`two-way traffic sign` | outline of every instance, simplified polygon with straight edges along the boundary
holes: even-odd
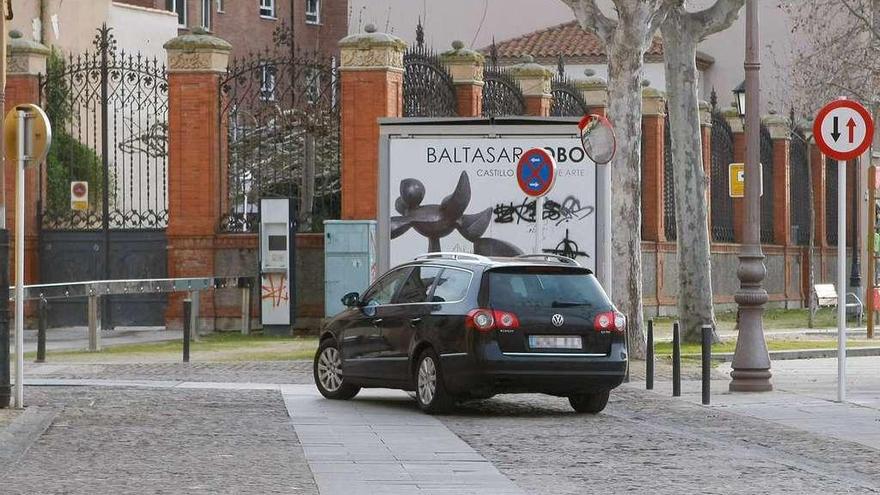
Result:
[[[814,122],[813,131],[817,145],[825,155],[836,160],[851,160],[861,155],[870,145],[874,130],[872,119],[869,112],[860,104],[854,100],[840,99],[828,104],[820,110]]]

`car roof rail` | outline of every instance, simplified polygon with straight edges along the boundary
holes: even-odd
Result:
[[[520,259],[542,259],[546,261],[556,261],[561,263],[574,265],[577,266],[581,266],[576,260],[571,258],[559,255],[548,253],[543,253],[539,254],[523,254],[514,257]]]
[[[460,261],[471,261],[487,263],[491,263],[491,260],[487,257],[478,254],[455,252],[435,252],[431,253],[426,253],[415,257],[414,260],[441,259],[448,259]]]

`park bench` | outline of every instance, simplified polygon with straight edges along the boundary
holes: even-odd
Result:
[[[813,310],[814,314],[817,309],[821,307],[837,307],[838,295],[834,284],[815,284],[813,288],[813,297],[815,298],[816,304]],[[852,299],[852,302],[845,302],[845,308],[849,310],[850,308],[858,310],[859,325],[862,324],[864,309],[863,303],[855,293],[850,292],[846,294],[845,301]]]

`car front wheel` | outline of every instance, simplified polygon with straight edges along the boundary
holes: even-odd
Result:
[[[575,395],[569,397],[569,401],[572,407],[576,412],[594,414],[601,412],[606,406],[611,392],[606,390],[601,392]]]
[[[419,406],[423,411],[429,414],[440,414],[451,411],[455,404],[455,398],[446,391],[439,361],[435,352],[431,349],[426,349],[419,357],[415,370],[416,399]]]
[[[313,366],[314,381],[320,393],[328,399],[343,400],[351,399],[360,391],[359,387],[346,383],[342,369],[342,363],[341,354],[334,339],[325,339],[320,345],[315,356]]]

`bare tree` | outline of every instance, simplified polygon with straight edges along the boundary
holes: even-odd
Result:
[[[708,229],[706,188],[708,183],[703,163],[698,94],[698,74],[696,64],[697,44],[708,36],[726,29],[735,21],[745,0],[717,0],[711,7],[695,12],[687,12],[684,0],[674,1],[661,27],[664,46],[665,74],[669,117],[675,198],[679,287],[678,312],[685,341],[698,342],[703,324],[715,326],[715,320],[712,291],[710,240]]]
[[[608,59],[609,117],[616,129],[617,143],[617,154],[609,165],[612,169],[612,196],[611,213],[613,218],[612,247],[615,268],[613,298],[628,319],[628,336],[633,357],[644,357],[646,346],[643,321],[641,246],[641,177],[640,160],[642,133],[641,128],[641,84],[643,77],[644,55],[671,6],[677,2],[666,0],[613,0],[614,14],[609,16],[601,10],[596,0],[561,0],[571,8],[583,29],[593,33],[604,43]]]

